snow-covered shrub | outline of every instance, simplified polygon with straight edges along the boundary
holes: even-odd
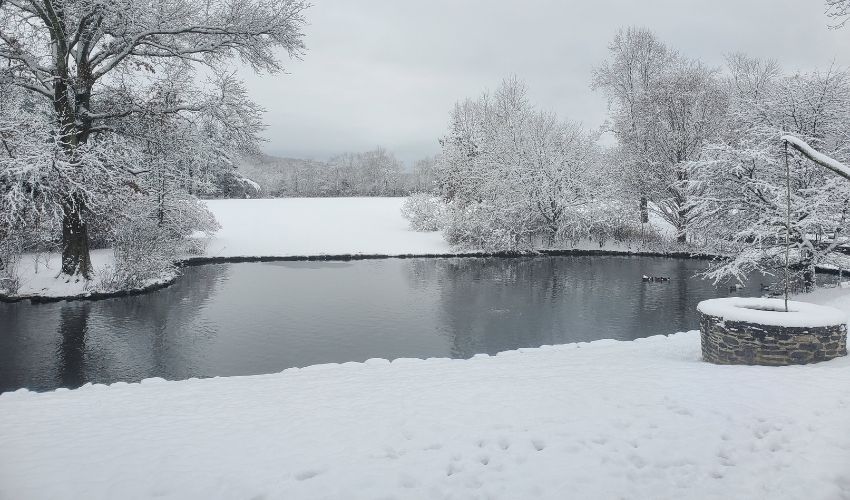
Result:
[[[506,207],[486,202],[468,204],[464,206],[454,203],[450,204],[447,210],[443,232],[445,238],[452,245],[463,248],[481,250],[488,252],[503,251],[528,250],[534,248],[534,238],[538,231],[534,224],[533,212],[519,208]]]
[[[165,231],[165,237],[174,242],[177,258],[182,254],[188,254],[195,255],[203,253],[207,240],[220,226],[206,206],[194,197],[180,192],[173,194],[167,201],[163,202],[162,207],[156,209],[157,220],[160,231]]]
[[[405,201],[401,209],[402,216],[409,221],[411,229],[415,231],[423,231],[427,232],[440,230],[443,224],[443,220],[445,216],[445,205],[439,198],[427,193],[416,193],[408,197]]]
[[[203,204],[191,196],[175,194],[173,198],[158,204],[151,204],[149,199],[141,197],[129,202],[122,214],[123,221],[113,227],[111,239],[114,255],[114,265],[100,272],[98,286],[101,290],[110,291],[143,287],[153,282],[172,278],[176,270],[176,261],[185,255],[202,253],[207,239],[197,237],[198,233],[209,235],[218,228],[218,224]]]
[[[582,236],[589,237],[598,243],[601,248],[609,241],[620,243],[627,241],[645,241],[649,239],[657,239],[657,234],[650,224],[640,224],[640,213],[626,203],[615,200],[607,200],[581,210],[575,215],[583,220],[584,232]]]

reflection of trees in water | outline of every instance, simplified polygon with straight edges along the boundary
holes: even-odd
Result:
[[[209,329],[192,329],[192,322],[214,294],[219,283],[227,279],[230,265],[205,265],[184,269],[184,274],[170,287],[146,294],[91,302],[71,303],[61,311],[60,334],[61,342],[59,364],[61,386],[79,385],[88,381],[105,383],[117,380],[131,381],[154,376],[169,378],[180,378],[192,375],[191,350],[199,348],[198,341],[209,340],[217,333]],[[97,320],[93,322],[88,320],[92,311]]]
[[[415,290],[426,290],[438,284],[443,277],[439,269],[441,264],[454,259],[432,258],[415,258],[402,261],[403,267],[407,271],[405,274],[409,287]]]
[[[61,387],[76,388],[86,383],[86,347],[85,343],[88,330],[88,322],[91,310],[91,302],[71,302],[63,304],[60,311],[59,334],[59,344],[56,355],[58,382]]]
[[[552,342],[552,332],[556,331],[561,322],[557,305],[568,282],[563,274],[559,273],[550,259],[502,258],[460,258],[443,259],[409,267],[413,275],[423,270],[434,275],[427,277],[439,284],[441,322],[452,339],[452,357],[467,357],[480,352],[494,353],[513,348],[517,345],[538,345]],[[423,281],[422,276],[417,274],[413,281]]]
[[[479,353],[493,353],[522,346],[534,346],[609,338],[628,340],[648,335],[670,333],[687,327],[696,314],[693,308],[700,299],[716,296],[714,287],[693,277],[701,265],[697,261],[665,258],[568,256],[563,257],[507,258],[469,258],[411,261],[409,281],[418,287],[433,286],[438,290],[442,328],[451,338],[453,357],[466,357]],[[662,283],[642,283],[641,274],[670,277],[671,281]]]
[[[0,303],[0,355],[0,392],[16,389],[29,382],[31,378],[29,374],[32,366],[36,364],[28,355],[25,333],[31,326],[31,319],[41,319],[28,314],[21,303]]]

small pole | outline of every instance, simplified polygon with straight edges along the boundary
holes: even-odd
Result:
[[[784,143],[784,149],[786,173],[786,224],[785,247],[784,285],[784,291],[785,311],[788,312],[789,278],[789,250],[790,244],[789,240],[790,228],[790,170],[788,158],[788,143],[787,139]]]

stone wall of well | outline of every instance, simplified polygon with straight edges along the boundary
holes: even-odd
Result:
[[[790,327],[755,324],[742,321],[732,321],[701,313],[700,323],[702,354],[705,361],[720,364],[737,364],[778,366],[794,364],[803,364],[827,360],[847,354],[847,328],[845,324],[817,327]]]

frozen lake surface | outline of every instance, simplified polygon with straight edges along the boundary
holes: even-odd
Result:
[[[760,295],[758,281],[735,293],[694,277],[707,263],[699,260],[625,256],[565,256],[561,257],[384,259],[343,262],[288,262],[203,265],[183,269],[183,276],[171,287],[145,295],[96,301],[81,301],[46,304],[0,304],[0,392],[22,388],[46,390],[92,383],[130,382],[156,376],[169,379],[273,373],[291,367],[365,360],[370,358],[433,357],[469,358],[475,354],[607,338],[625,340],[698,328],[696,304],[703,299],[731,294]],[[641,275],[670,277],[670,281],[655,283],[641,281]]]

